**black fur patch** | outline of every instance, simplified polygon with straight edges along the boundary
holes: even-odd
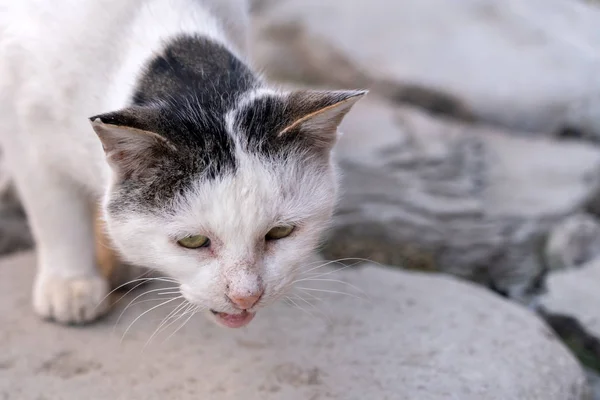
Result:
[[[162,54],[150,62],[133,97],[133,104],[137,106],[151,106],[158,101],[162,104],[150,130],[165,137],[177,147],[184,146],[203,160],[202,164],[211,167],[207,174],[211,178],[227,170],[235,168],[235,159],[233,153],[233,145],[225,127],[225,114],[234,107],[239,97],[256,85],[256,78],[250,69],[240,60],[222,45],[203,37],[182,36],[174,40],[167,46]]]
[[[286,97],[272,96],[263,96],[256,99],[238,111],[236,115],[236,125],[241,134],[246,138],[247,151],[262,154],[270,158],[286,157],[292,154],[305,153],[309,154],[326,147],[335,140],[335,123],[332,127],[331,132],[312,132],[304,130],[299,126],[289,130],[285,134],[279,135],[282,131],[302,118],[333,105],[342,102],[350,97],[349,92],[338,92],[321,93],[306,91],[298,91]]]
[[[129,198],[132,205],[141,201],[157,206],[163,205],[166,200],[182,190],[195,178],[212,179],[235,171],[236,165],[233,142],[226,130],[225,114],[234,108],[240,96],[257,85],[257,80],[251,70],[224,46],[204,37],[196,36],[181,36],[171,41],[160,55],[150,61],[134,92],[131,107],[123,110],[92,117],[91,119],[99,118],[105,123],[151,131],[165,137],[177,150],[177,157],[157,151],[153,156],[155,160],[149,170],[130,179],[124,179],[118,189],[121,203]]]

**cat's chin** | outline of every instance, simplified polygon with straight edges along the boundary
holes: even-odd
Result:
[[[210,310],[210,314],[212,319],[216,321],[220,325],[229,328],[239,328],[243,327],[247,325],[251,322],[254,317],[256,313],[253,312],[243,311],[237,314],[231,314]]]

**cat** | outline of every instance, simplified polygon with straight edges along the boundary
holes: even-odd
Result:
[[[27,213],[37,246],[38,264],[33,290],[33,308],[41,317],[65,324],[82,324],[95,320],[109,308],[103,300],[109,291],[109,281],[96,269],[93,217],[94,202],[100,202],[108,237],[123,259],[131,264],[149,267],[176,279],[182,296],[219,324],[236,329],[249,323],[257,311],[278,299],[291,285],[298,271],[313,253],[331,219],[338,193],[338,174],[332,154],[341,121],[366,90],[285,90],[269,84],[250,65],[248,51],[249,6],[243,0],[55,0],[22,0],[18,2],[4,0],[0,7],[0,143]]]

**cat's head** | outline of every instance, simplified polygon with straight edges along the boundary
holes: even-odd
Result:
[[[112,180],[105,197],[104,209],[108,233],[124,257],[132,263],[153,268],[175,278],[185,299],[202,308],[224,325],[232,327],[242,326],[249,322],[256,311],[280,297],[292,283],[298,270],[304,266],[330,221],[336,200],[337,182],[331,151],[336,141],[338,125],[355,102],[364,95],[364,91],[309,91],[277,92],[260,89],[245,94],[235,101],[234,107],[221,114],[208,112],[192,99],[177,99],[137,106],[91,118],[93,127],[101,140],[112,171]]]

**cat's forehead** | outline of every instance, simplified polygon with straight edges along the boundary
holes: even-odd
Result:
[[[204,229],[229,236],[251,237],[264,235],[264,230],[278,224],[299,222],[314,217],[322,211],[322,207],[327,206],[334,193],[335,188],[331,176],[323,172],[300,170],[292,166],[272,165],[260,158],[249,156],[240,158],[240,167],[236,172],[214,180],[196,180],[181,194],[173,210],[176,223],[184,230]]]
[[[288,203],[303,195],[307,188],[303,184],[296,169],[292,167],[287,168],[283,165],[277,165],[260,158],[238,152],[237,157],[238,169],[216,179],[209,180],[200,178],[193,180],[189,186],[182,194],[185,204],[191,208],[211,211],[226,210],[230,215],[248,214],[260,209],[261,214],[271,217],[279,213],[280,205]]]

